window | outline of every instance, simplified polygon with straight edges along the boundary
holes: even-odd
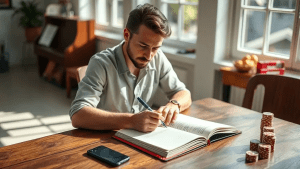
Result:
[[[173,40],[181,41],[185,42],[196,43],[197,37],[197,15],[198,11],[197,8],[198,4],[198,0],[161,0],[159,4],[160,4],[160,9],[167,18],[168,19],[171,26],[172,32],[170,39]]]
[[[122,31],[123,26],[124,22],[123,15],[123,0],[96,0],[96,19],[97,29],[108,30],[116,32],[118,32]]]
[[[234,35],[233,55],[242,57],[247,53],[258,54],[262,58],[264,57],[268,59],[280,59],[285,61],[287,67],[300,69],[299,62],[300,61],[299,54],[299,41],[298,37],[299,31],[299,0],[239,0],[236,5],[236,13],[235,30],[238,30],[238,33]]]
[[[135,8],[137,5],[147,3],[152,4],[160,9],[163,13],[168,19],[171,25],[172,33],[171,37],[165,40],[164,43],[171,46],[176,47],[185,47],[194,48],[197,38],[197,28],[198,0],[130,0],[126,1],[122,0],[96,0],[96,29],[118,33],[122,32],[125,25],[124,21],[129,14],[131,10]],[[123,4],[124,1],[127,4]],[[131,7],[132,9],[128,9]]]

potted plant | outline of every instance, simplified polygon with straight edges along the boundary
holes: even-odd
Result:
[[[13,18],[16,14],[21,13],[22,15],[21,19],[20,17],[19,25],[25,28],[25,35],[28,42],[31,42],[35,40],[40,34],[42,29],[43,19],[43,12],[37,8],[38,5],[39,4],[34,1],[28,1],[26,2],[23,0],[20,2],[20,8],[15,8],[12,16]]]

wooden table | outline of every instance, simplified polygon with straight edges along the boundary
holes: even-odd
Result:
[[[132,157],[128,162],[120,166],[120,168],[216,168],[276,168],[299,168],[300,164],[300,125],[275,118],[274,124],[277,142],[275,147],[275,151],[269,160],[260,160],[255,163],[245,163],[245,152],[249,149],[250,139],[259,139],[260,123],[262,114],[257,112],[213,99],[209,98],[193,102],[192,106],[184,113],[195,117],[208,120],[235,126],[244,133],[213,143],[209,146],[196,151],[168,162],[163,162],[138,150],[124,144],[112,138],[116,131],[95,131],[79,129],[69,131],[21,143],[0,148],[0,168],[82,168],[106,168],[111,167],[86,155],[87,150],[100,145],[103,145]]]
[[[241,72],[237,71],[235,67],[223,67],[219,69],[222,73],[223,92],[223,101],[228,102],[229,102],[230,96],[231,86],[234,86],[246,89],[248,82],[252,76],[253,77],[256,73],[255,69],[248,72]]]

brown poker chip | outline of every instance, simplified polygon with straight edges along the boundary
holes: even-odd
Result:
[[[271,145],[263,143],[260,143],[259,146],[258,151],[259,155],[259,159],[269,159],[271,154]]]
[[[274,118],[274,114],[270,112],[263,112],[262,119],[269,121],[272,121]]]
[[[255,151],[247,151],[246,154],[246,162],[248,163],[257,162],[258,161],[259,153]]]
[[[272,140],[273,137],[275,137],[275,133],[271,132],[264,132],[263,135],[263,139],[262,143],[270,144]]]
[[[253,151],[257,151],[258,153],[258,146],[260,143],[260,141],[256,139],[252,139],[251,141],[250,139],[250,150]]]
[[[263,132],[271,132],[275,133],[275,131],[274,127],[264,127],[263,130]]]

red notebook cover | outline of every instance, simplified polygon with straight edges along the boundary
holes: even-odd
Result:
[[[183,152],[179,153],[167,158],[159,155],[155,153],[141,147],[125,140],[116,136],[113,136],[113,138],[114,138],[129,145],[134,147],[142,151],[159,159],[163,161],[168,161],[177,157],[183,156],[184,155],[201,148],[207,145],[210,145],[210,141],[208,139],[208,144],[205,144],[201,146],[196,146],[192,147],[187,150]]]

